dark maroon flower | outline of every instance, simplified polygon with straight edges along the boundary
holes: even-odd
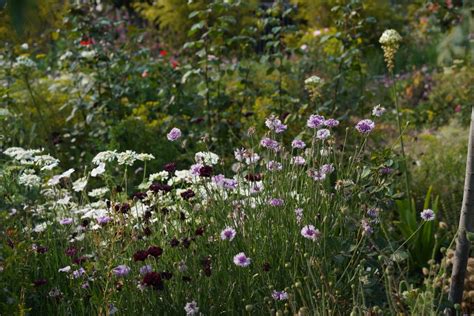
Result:
[[[145,192],[138,192],[134,193],[132,197],[135,199],[142,200],[146,198],[147,196]]]
[[[149,190],[154,191],[152,192],[157,193],[160,191],[166,192],[170,192],[172,189],[172,187],[166,184],[160,183],[154,183],[150,185]]]
[[[203,235],[205,230],[204,227],[200,227],[196,229],[195,234],[197,236],[201,236]]]
[[[36,248],[36,252],[40,254],[43,254],[47,252],[48,250],[48,248],[43,246],[37,245]]]
[[[161,276],[159,273],[155,272],[149,272],[144,275],[142,283],[147,286],[149,286],[153,287],[158,290],[159,290],[163,289],[163,285]]]
[[[152,212],[150,210],[146,210],[148,211],[145,211],[144,215],[144,219],[145,221],[149,220],[152,216]]]
[[[169,163],[168,163],[164,165],[164,170],[170,173],[174,173],[176,170],[176,164],[173,162]]]
[[[263,271],[267,272],[269,271],[271,267],[269,263],[267,262],[266,261],[263,265]]]
[[[124,214],[128,213],[131,207],[129,203],[121,203],[123,204],[117,203],[119,204],[115,204],[114,208],[116,212],[120,212]]]
[[[162,255],[163,251],[163,249],[159,247],[155,246],[150,246],[147,251],[149,255],[150,255],[156,258]]]
[[[135,262],[140,261],[145,261],[148,256],[148,252],[144,250],[139,250],[133,254],[133,258]]]
[[[174,238],[170,241],[170,245],[171,247],[175,247],[179,246],[180,243],[178,239]]]
[[[35,287],[38,287],[46,284],[49,282],[45,279],[38,279],[33,282],[33,283]]]
[[[181,193],[181,197],[186,200],[188,200],[193,197],[195,196],[194,190],[193,192],[191,189],[189,189]]]
[[[83,227],[87,227],[89,225],[90,221],[89,219],[83,219],[81,223],[82,228]]]
[[[80,265],[81,264],[87,260],[88,258],[84,256],[79,256],[81,257],[77,257],[73,259],[73,263]]]
[[[66,256],[73,257],[77,254],[77,249],[75,247],[71,246],[72,247],[68,247],[65,251]]]
[[[109,210],[111,207],[111,201],[110,200],[106,200],[106,205]]]
[[[152,232],[151,228],[147,227],[145,227],[143,231],[143,232],[145,236],[149,236],[153,233]]]
[[[183,238],[182,240],[182,244],[185,249],[186,247],[186,249],[190,247],[191,243],[191,240],[188,238]]]
[[[260,181],[263,179],[263,175],[258,173],[254,174],[247,174],[245,177],[246,180],[251,182],[255,182]]]
[[[186,214],[184,212],[180,212],[180,220],[182,221],[186,220]]]
[[[173,274],[169,272],[165,271],[160,273],[162,279],[165,280],[170,280],[172,278]]]
[[[118,185],[119,186],[116,186],[115,190],[117,193],[121,193],[123,190],[123,188],[122,187]]]
[[[206,166],[202,166],[199,170],[199,175],[202,177],[210,177],[212,176],[213,168],[210,166],[204,165]]]

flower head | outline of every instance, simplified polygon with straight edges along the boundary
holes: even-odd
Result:
[[[320,127],[324,125],[325,119],[323,116],[317,115],[312,115],[308,118],[307,123],[307,127],[315,129]]]
[[[244,252],[241,252],[234,256],[233,261],[235,265],[242,267],[246,267],[250,265],[251,263],[251,258],[247,257]]]
[[[420,217],[425,221],[431,221],[435,219],[435,214],[433,210],[429,209],[425,209],[420,213]]]
[[[386,111],[386,109],[379,104],[374,107],[372,111],[372,115],[378,117],[382,116]]]
[[[274,290],[272,293],[272,298],[275,300],[280,301],[287,300],[288,298],[288,293],[284,291],[278,291]]]
[[[312,225],[305,225],[301,230],[301,235],[305,238],[315,241],[319,238],[320,234],[321,234],[319,230],[317,229]]]
[[[231,241],[235,238],[236,234],[236,230],[230,227],[226,227],[225,229],[221,231],[220,236],[222,240],[227,240]]]
[[[292,148],[299,149],[303,149],[307,146],[306,145],[303,140],[298,139],[294,139],[291,144]]]
[[[375,123],[371,120],[369,119],[365,119],[358,122],[355,128],[362,134],[369,134],[375,127]]]
[[[283,199],[277,198],[273,198],[269,200],[268,203],[271,206],[277,207],[278,206],[282,206],[284,203]]]
[[[186,315],[194,315],[198,314],[199,310],[199,307],[198,307],[196,302],[193,299],[193,301],[186,303],[186,304],[184,308]]]
[[[324,121],[324,125],[327,127],[336,127],[338,126],[340,122],[338,120],[334,119],[330,118],[332,119],[328,119]]]
[[[128,275],[131,269],[128,266],[124,265],[120,265],[116,267],[112,270],[113,274],[120,277]]]
[[[327,129],[321,129],[319,130],[318,130],[316,134],[316,138],[319,138],[317,139],[323,140],[327,139],[330,135],[330,131]]]
[[[170,141],[175,141],[179,139],[182,135],[182,133],[180,129],[175,127],[174,129],[173,127],[167,135],[167,139]]]
[[[279,119],[273,115],[266,119],[265,124],[269,129],[276,132],[277,133],[281,133],[287,129],[287,126],[282,123],[280,119]]]
[[[282,164],[276,161],[270,160],[266,165],[267,169],[270,171],[281,171],[282,169]]]
[[[72,224],[73,220],[72,218],[64,218],[62,219],[58,222],[62,225],[68,225]]]
[[[402,41],[402,37],[401,36],[396,30],[392,29],[389,29],[385,30],[379,39],[379,43],[383,45],[391,45],[398,44]]]
[[[265,137],[260,141],[260,145],[265,148],[270,149],[276,152],[278,152],[280,149],[280,145],[278,142],[267,137]]]

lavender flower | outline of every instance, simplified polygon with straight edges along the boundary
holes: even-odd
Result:
[[[272,292],[272,296],[274,300],[280,301],[287,300],[288,298],[288,293],[284,291],[277,291],[275,290]]]
[[[291,158],[291,163],[295,165],[304,165],[306,161],[305,160],[302,156],[296,156]]]
[[[315,241],[318,239],[321,234],[319,230],[317,229],[312,225],[305,225],[301,230],[301,235],[305,238]]]
[[[242,252],[234,256],[233,261],[235,265],[242,267],[246,267],[250,265],[251,263],[251,258],[247,257],[244,252]]]
[[[280,149],[280,144],[276,141],[266,137],[260,141],[260,145],[265,148],[270,149],[276,152],[278,152]]]
[[[328,175],[326,174],[331,174],[335,169],[333,165],[331,164],[323,164],[325,165],[321,166],[320,171],[322,173]]]
[[[266,166],[269,171],[278,171],[282,170],[282,164],[276,161],[272,161],[274,160],[267,162]]]
[[[307,146],[306,145],[302,140],[298,139],[294,139],[291,144],[292,148],[299,149],[303,149]]]
[[[193,299],[193,301],[186,303],[186,304],[184,308],[186,315],[194,315],[198,314],[199,310],[199,307],[198,307],[196,302]]]
[[[284,202],[282,199],[278,198],[273,198],[268,201],[268,203],[269,205],[274,207],[281,206],[285,203]]]
[[[225,229],[221,231],[220,236],[222,240],[227,240],[231,241],[235,238],[236,234],[236,230],[230,227],[226,227]]]
[[[235,149],[234,152],[234,156],[237,161],[242,162],[245,158],[247,155],[247,150],[243,148],[239,149]]]
[[[325,119],[323,116],[317,115],[311,115],[307,121],[307,125],[309,128],[316,129],[324,125]]]
[[[150,265],[146,265],[142,266],[139,270],[141,276],[142,274],[142,276],[153,271],[152,266]]]
[[[378,215],[379,211],[380,210],[376,208],[372,208],[368,210],[367,211],[367,215],[372,218],[376,218]]]
[[[385,108],[380,106],[380,104],[374,107],[372,111],[372,115],[378,117],[382,116],[386,111],[386,109]]]
[[[281,120],[280,120],[273,115],[266,119],[265,124],[269,129],[275,131],[276,133],[280,133],[286,130],[287,128],[287,126],[283,124],[282,124]]]
[[[116,267],[111,271],[115,274],[115,275],[120,277],[128,275],[131,269],[128,266],[124,265],[120,265]]]
[[[319,138],[317,139],[323,140],[327,139],[330,135],[330,131],[327,129],[321,129],[319,130],[318,130],[316,134],[316,138]]]
[[[109,222],[113,219],[112,218],[108,216],[99,216],[97,219],[98,224],[103,225],[107,224]]]
[[[167,139],[170,141],[175,141],[179,139],[182,135],[182,133],[180,129],[178,128],[172,128],[168,134],[167,135]]]
[[[425,209],[420,213],[420,217],[425,221],[431,221],[435,219],[435,214],[433,210],[429,209]]]
[[[310,169],[307,173],[314,181],[322,181],[326,178],[326,174],[322,172],[319,170]]]
[[[371,120],[369,119],[365,119],[358,122],[355,128],[362,134],[369,134],[375,127],[375,123]]]
[[[363,219],[361,221],[361,225],[363,232],[364,235],[369,235],[373,233],[373,229],[370,225],[370,224],[367,220]]]
[[[337,127],[339,125],[339,121],[335,119],[328,119],[324,121],[324,125],[327,127],[331,128],[332,127]]]
[[[73,219],[71,218],[66,218],[62,219],[58,222],[62,225],[69,225],[73,223]]]
[[[80,277],[85,274],[86,271],[81,267],[82,268],[80,268],[77,270],[73,271],[73,273],[72,274],[75,279],[79,278]]]
[[[302,224],[301,223],[303,216],[303,209],[301,208],[296,208],[295,211],[296,220],[298,224]]]

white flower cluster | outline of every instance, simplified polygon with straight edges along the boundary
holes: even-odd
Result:
[[[217,164],[219,160],[219,156],[214,153],[210,152],[197,152],[195,155],[195,160],[197,163],[201,163],[207,165],[213,165]]]
[[[36,66],[35,62],[26,56],[24,55],[18,57],[13,65],[13,69],[20,70],[28,70],[36,68]]]
[[[111,161],[117,160],[119,165],[125,165],[132,166],[135,161],[138,160],[143,161],[147,161],[151,160],[155,158],[152,154],[142,153],[139,154],[134,151],[130,150],[123,152],[118,152],[115,150],[113,151],[104,151],[99,153],[93,158],[92,163],[96,165],[101,169],[104,168],[100,165]],[[95,173],[100,175],[102,170],[96,170]]]
[[[34,170],[32,169],[27,169],[19,176],[18,181],[19,184],[29,188],[38,187],[40,186],[41,182],[41,178],[37,175],[36,175]]]
[[[315,75],[312,76],[308,78],[304,81],[305,86],[318,86],[318,85],[323,83],[325,81],[319,77]]]
[[[389,46],[392,45],[396,45],[400,42],[402,41],[402,37],[400,35],[396,30],[392,29],[389,29],[384,31],[379,40],[379,42],[380,44]]]
[[[38,154],[42,152],[42,150],[34,149],[29,149],[27,150],[20,147],[11,147],[6,149],[3,153],[4,154],[10,157],[15,160],[19,161],[21,165],[33,165],[34,163],[34,159],[36,154]]]

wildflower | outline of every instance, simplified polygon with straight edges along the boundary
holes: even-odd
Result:
[[[247,150],[243,148],[239,149],[235,149],[234,152],[234,156],[237,161],[242,162],[245,158],[247,155]]]
[[[111,271],[115,274],[115,275],[120,277],[127,276],[130,272],[131,269],[128,266],[124,265],[120,265],[116,267]]]
[[[139,250],[133,254],[133,259],[136,263],[138,261],[142,261],[146,260],[149,254],[147,251],[143,250]]]
[[[324,174],[329,174],[333,172],[334,172],[335,169],[333,165],[331,164],[324,164],[322,167],[321,165],[320,172]]]
[[[370,225],[370,224],[367,220],[363,219],[361,221],[361,225],[363,232],[364,235],[369,235],[373,233],[373,229]]]
[[[82,51],[80,54],[81,57],[85,59],[91,60],[92,59],[96,56],[96,51],[94,50],[91,50],[87,51]]]
[[[307,121],[307,125],[309,128],[316,129],[324,125],[325,120],[323,116],[317,115],[311,115]]]
[[[383,167],[379,170],[380,174],[385,175],[391,174],[393,171],[393,169],[389,167]]]
[[[109,315],[113,315],[118,312],[118,308],[113,305],[114,304],[109,304],[108,316]]]
[[[288,293],[284,291],[279,291],[273,290],[272,295],[273,299],[279,301],[287,300],[288,298]]]
[[[209,166],[215,165],[217,164],[219,160],[219,156],[217,154],[210,152],[197,152],[195,155],[195,161],[202,164],[207,165],[211,165]]]
[[[355,128],[362,134],[369,134],[375,127],[375,123],[371,120],[369,119],[365,119],[358,122]]]
[[[299,149],[303,149],[307,146],[306,145],[302,140],[298,139],[294,139],[291,144],[292,148]]]
[[[87,185],[87,177],[83,177],[81,178],[80,178],[73,183],[73,190],[76,192],[80,192],[84,190]]]
[[[195,196],[194,190],[193,192],[191,189],[189,189],[185,191],[180,194],[183,199],[185,200],[189,200],[191,198]]]
[[[312,225],[305,225],[301,230],[301,235],[305,238],[315,241],[319,238],[320,234],[321,234],[319,230],[317,229]]]
[[[91,174],[92,177],[97,177],[99,175],[103,174],[105,171],[105,163],[101,162],[96,168],[92,169]]]
[[[269,129],[276,132],[276,133],[280,133],[286,130],[287,128],[287,126],[283,124],[282,124],[281,120],[280,120],[273,115],[266,119],[265,124]]]
[[[168,173],[172,173],[176,171],[176,163],[172,162],[165,164],[163,168],[165,172],[166,170]]]
[[[55,168],[59,163],[59,160],[49,155],[42,155],[34,157],[34,164],[41,167],[41,170],[51,170]]]
[[[103,225],[107,224],[109,222],[113,219],[112,218],[108,216],[99,216],[97,219],[98,224]]]
[[[425,209],[420,213],[420,217],[425,221],[431,221],[435,219],[435,214],[433,210],[429,209]]]
[[[318,130],[316,134],[316,138],[323,140],[327,139],[330,135],[330,131],[327,129],[321,129],[319,130]]]
[[[270,149],[276,152],[278,152],[280,149],[280,144],[276,141],[266,137],[260,141],[260,145],[265,148]]]
[[[151,265],[144,265],[146,266],[142,266],[139,271],[141,275],[144,275],[150,272],[152,272],[152,268]]]
[[[107,187],[101,187],[103,188],[98,188],[91,190],[93,191],[88,192],[88,196],[93,197],[100,197],[106,194],[109,190]]]
[[[367,211],[367,215],[372,218],[376,218],[378,215],[379,211],[380,210],[376,208],[372,208],[368,210]]]
[[[163,289],[163,285],[161,276],[159,273],[155,272],[149,272],[145,274],[143,278],[142,283],[147,286],[150,286],[158,290],[159,290]]]
[[[175,141],[179,139],[182,135],[182,133],[180,129],[175,127],[174,129],[173,127],[167,135],[167,139],[170,141]]]
[[[66,273],[69,273],[71,271],[71,267],[69,266],[65,266],[67,267],[61,268],[57,271],[59,272]]]
[[[100,152],[92,159],[92,163],[96,165],[100,165],[100,163],[103,163],[110,162],[116,159],[117,158],[117,154],[116,151],[102,151],[104,152]]]
[[[301,208],[296,208],[295,211],[296,220],[298,224],[300,224],[302,220],[303,214],[303,209]]]
[[[159,247],[155,246],[150,246],[147,250],[148,254],[156,258],[159,257],[163,254],[163,249]]]
[[[85,274],[86,272],[82,267],[77,270],[73,271],[72,276],[73,274],[73,278],[77,279],[78,278]]]
[[[380,106],[380,104],[374,107],[372,111],[372,115],[378,117],[382,116],[386,111],[386,109],[385,108]]]
[[[198,314],[199,310],[199,307],[198,307],[196,302],[193,299],[193,301],[186,303],[184,309],[186,313],[186,315],[194,315]]]
[[[138,154],[134,151],[130,150],[126,150],[128,151],[118,153],[117,156],[117,161],[119,165],[123,165],[132,166],[134,163],[138,158]]]
[[[402,37],[400,35],[397,31],[392,29],[387,29],[389,30],[385,30],[379,40],[379,42],[382,46],[384,53],[384,58],[387,64],[387,67],[390,72],[394,69],[394,61],[395,55],[399,47],[400,42],[402,41]]]
[[[338,120],[334,119],[328,119],[324,121],[324,125],[327,127],[336,127],[338,126],[340,122]]]
[[[304,165],[306,161],[304,160],[306,159],[301,156],[296,156],[291,158],[291,163],[295,165]]]
[[[156,181],[162,181],[166,180],[169,176],[169,172],[165,170],[157,173],[154,173],[149,175],[149,181],[153,182]]]
[[[251,258],[247,257],[244,252],[241,252],[234,256],[233,261],[235,265],[242,267],[246,267],[250,265],[251,263]]]
[[[272,161],[274,160],[267,162],[266,166],[269,171],[278,171],[282,170],[282,164],[276,161]]]
[[[222,240],[227,240],[231,241],[235,238],[236,234],[236,230],[230,227],[226,227],[225,229],[221,231],[220,236]]]
[[[183,272],[187,271],[188,268],[185,262],[184,261],[180,261],[178,264],[178,271]]]
[[[314,181],[322,181],[326,178],[326,174],[322,172],[319,170],[310,169],[307,173]]]
[[[199,169],[199,176],[204,177],[211,177],[213,170],[213,168],[211,166],[205,165]]]
[[[19,176],[18,181],[19,184],[24,186],[28,188],[39,187],[41,183],[41,179],[38,175],[34,174],[36,172],[32,169],[27,169]]]
[[[247,165],[255,164],[256,163],[260,160],[260,156],[256,153],[247,153],[249,154],[245,157],[245,161]]]
[[[58,222],[62,225],[68,225],[72,224],[73,220],[72,218],[66,218],[62,219]]]
[[[282,206],[284,203],[283,199],[277,198],[273,198],[269,200],[268,203],[271,206],[277,207],[278,206]]]

